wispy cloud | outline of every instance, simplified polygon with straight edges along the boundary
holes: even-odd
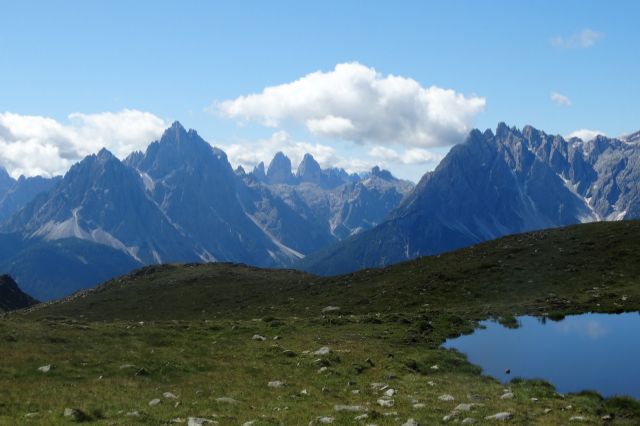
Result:
[[[603,33],[587,28],[579,32],[566,36],[557,35],[550,40],[552,46],[562,49],[570,49],[589,48],[595,45],[603,37]]]
[[[568,107],[572,105],[572,103],[570,99],[566,96],[557,92],[552,92],[550,96],[551,100],[558,105],[565,107]]]
[[[486,102],[484,98],[476,96],[465,96],[452,90],[433,86],[425,87],[413,79],[400,76],[389,75],[385,76],[374,69],[355,62],[339,64],[333,70],[326,72],[319,71],[304,76],[293,82],[265,88],[262,92],[214,103],[210,110],[229,118],[241,121],[256,121],[270,127],[281,128],[292,122],[305,127],[311,134],[361,143],[370,143],[376,145],[399,144],[412,147],[446,146],[462,141],[471,128],[473,118],[484,109]]]

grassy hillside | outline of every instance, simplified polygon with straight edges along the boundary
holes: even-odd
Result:
[[[255,420],[255,424],[322,424],[321,416],[334,418],[334,424],[402,424],[412,418],[423,425],[440,424],[448,414],[454,419],[474,418],[478,424],[493,424],[484,417],[503,411],[513,414],[511,424],[563,425],[578,415],[588,424],[602,424],[602,416],[612,415],[611,424],[639,424],[640,405],[626,398],[603,399],[591,392],[559,396],[551,386],[541,381],[517,381],[506,385],[484,376],[459,353],[439,348],[446,337],[472,331],[478,320],[492,317],[507,322],[522,314],[558,316],[589,311],[615,312],[640,309],[640,222],[591,224],[509,237],[436,257],[425,258],[378,270],[367,270],[345,276],[321,278],[290,270],[262,270],[239,265],[222,264],[150,266],[63,301],[4,316],[0,323],[0,425],[28,421],[35,424],[65,424],[64,407],[81,409],[91,421],[101,424],[163,424],[198,416],[233,426]],[[379,406],[385,384],[396,391],[393,407]],[[468,412],[454,410],[461,403],[473,403]],[[501,399],[506,387],[514,393],[514,399]],[[38,366],[55,365],[48,373],[38,372]],[[313,353],[325,345],[331,349],[327,355]],[[269,387],[274,380],[284,382],[282,387]],[[159,405],[147,405],[158,397]],[[365,413],[367,420],[355,419]]]

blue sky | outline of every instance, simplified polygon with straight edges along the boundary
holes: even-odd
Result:
[[[320,154],[323,162],[362,168],[379,161],[398,175],[415,180],[433,166],[455,140],[449,131],[443,142],[396,142],[392,130],[377,138],[369,130],[355,133],[310,131],[309,120],[317,120],[316,111],[296,117],[296,106],[278,113],[281,119],[270,127],[263,125],[273,113],[251,111],[221,112],[219,103],[262,92],[264,88],[290,83],[318,70],[330,74],[338,64],[355,62],[378,73],[377,81],[393,75],[416,81],[424,90],[432,86],[454,91],[467,99],[484,98],[484,107],[464,119],[467,126],[493,129],[500,120],[519,127],[529,123],[550,133],[568,134],[579,129],[597,130],[612,136],[639,130],[640,68],[640,3],[633,1],[446,1],[388,2],[340,1],[302,2],[298,1],[170,2],[78,1],[0,2],[0,113],[6,114],[0,124],[0,161],[14,174],[57,173],[102,142],[122,157],[128,147],[140,148],[136,141],[114,142],[113,138],[151,137],[156,121],[140,131],[130,119],[119,132],[104,124],[94,124],[99,114],[129,110],[151,113],[165,124],[174,120],[196,129],[208,141],[231,149],[231,162],[254,162],[256,155],[267,155],[281,143],[295,155],[309,145]],[[19,119],[34,116],[47,117],[59,124],[50,135],[43,124]],[[45,164],[48,157],[35,152],[41,145],[60,157],[54,166]],[[422,162],[401,160],[406,150],[420,150]],[[16,130],[16,120],[31,129],[39,125],[37,135]],[[343,105],[328,104],[322,114],[335,108],[353,122]],[[79,124],[69,125],[72,112],[87,115]],[[358,117],[356,128],[380,117]],[[67,137],[65,148],[56,153],[58,139]],[[3,127],[15,137],[2,141]],[[34,160],[26,164],[23,158],[30,153]],[[92,129],[77,128],[93,121]],[[83,138],[95,138],[83,146]]]

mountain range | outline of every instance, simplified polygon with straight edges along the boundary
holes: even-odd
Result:
[[[337,169],[322,170],[311,155],[306,155],[295,176],[292,172],[290,160],[282,153],[276,154],[266,173],[260,173],[260,167],[248,174],[240,168],[234,171],[225,153],[206,142],[193,130],[186,130],[177,121],[143,152],[135,152],[122,161],[105,149],[80,161],[61,178],[35,180],[22,178],[13,184],[8,176],[0,176],[0,184],[4,184],[5,198],[15,200],[0,229],[7,242],[0,254],[0,268],[13,275],[28,293],[44,300],[63,296],[139,266],[152,263],[225,261],[246,263],[264,267],[290,266],[307,255],[330,245],[347,236],[372,228],[397,206],[413,185],[377,168],[363,177]],[[31,196],[9,197],[13,188],[19,187],[24,195],[31,189]]]
[[[473,130],[464,143],[453,147],[434,171],[426,173],[415,188],[383,222],[371,230],[360,233],[304,259],[299,266],[308,271],[321,274],[337,274],[370,267],[378,267],[422,256],[437,254],[496,238],[504,235],[594,221],[632,219],[640,217],[640,147],[638,133],[618,139],[599,136],[589,141],[547,134],[530,126],[519,130],[500,122],[495,132]]]
[[[294,174],[290,158],[278,152],[268,166],[261,163],[248,173],[241,167],[233,169],[225,153],[176,122],[143,152],[135,152],[122,161],[105,149],[78,162],[62,177],[12,179],[4,170],[0,175],[0,271],[13,275],[26,292],[41,300],[56,299],[146,264],[181,262],[237,262],[263,267],[293,267],[318,274],[329,275],[382,266],[426,255],[438,254],[510,234],[593,221],[631,219],[640,217],[640,132],[616,139],[599,136],[590,141],[551,135],[527,125],[522,130],[500,123],[495,132],[473,130],[465,142],[452,148],[436,169],[425,174],[416,187],[377,167],[364,174],[351,174],[336,168],[323,169],[311,155],[305,155]]]

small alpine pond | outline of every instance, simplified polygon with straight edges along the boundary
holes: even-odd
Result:
[[[481,327],[471,334],[447,340],[442,346],[455,349],[467,355],[470,362],[480,366],[484,373],[494,377],[505,383],[516,377],[531,379],[543,379],[555,385],[559,392],[563,393],[593,390],[604,396],[623,395],[640,399],[640,313],[606,314],[588,314],[568,316],[560,320],[553,320],[528,316],[518,317],[517,324],[507,327],[495,321],[481,321]]]

